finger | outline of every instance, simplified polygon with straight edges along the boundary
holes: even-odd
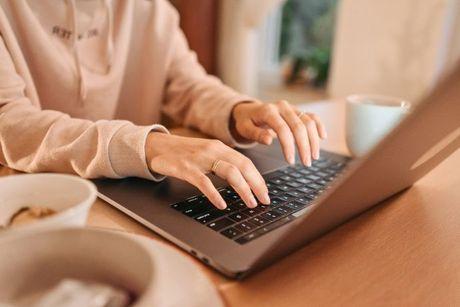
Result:
[[[252,193],[250,188],[248,184],[237,167],[225,161],[221,161],[215,171],[216,175],[226,180],[233,188],[238,194],[248,207],[253,208],[257,206],[257,202]]]
[[[320,149],[320,141],[315,121],[308,115],[304,113],[301,117],[301,118],[307,128],[309,143],[310,141],[311,153],[314,159],[319,159]]]
[[[189,172],[182,178],[191,184],[197,187],[208,199],[214,206],[218,208],[223,210],[227,207],[226,203],[209,178],[199,170],[197,169]]]
[[[256,126],[253,122],[249,120],[250,121],[246,121],[242,124],[240,126],[238,130],[241,134],[242,136],[246,138],[257,142],[265,145],[269,145],[273,142],[273,137],[270,131],[272,129],[266,129],[259,127]]]
[[[289,126],[294,135],[295,140],[297,145],[300,157],[304,165],[311,166],[311,157],[312,157],[309,140],[307,129],[306,127],[293,108],[286,102],[282,101],[279,105],[282,116]]]
[[[272,137],[273,138],[277,138],[277,136],[276,132],[272,129],[267,129]]]
[[[282,146],[284,155],[287,161],[291,164],[295,164],[295,155],[294,138],[291,131],[289,127],[279,113],[278,108],[273,105],[268,105],[264,115],[263,114],[263,119],[267,125],[275,131],[279,139]]]
[[[264,179],[251,160],[240,153],[234,150],[230,149],[227,153],[227,162],[229,162],[237,167],[247,183],[249,184],[250,188],[254,193],[261,203],[268,205],[270,203],[270,199],[268,193],[268,189]]]
[[[317,127],[318,132],[321,139],[326,139],[327,137],[327,133],[326,129],[324,125],[320,119],[316,114],[311,113],[307,113],[307,115],[311,117],[314,120]]]

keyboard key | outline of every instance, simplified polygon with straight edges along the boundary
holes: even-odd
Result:
[[[260,232],[266,233],[285,224],[290,221],[294,219],[292,216],[287,216],[289,217],[285,217],[279,220],[269,224],[259,229]]]
[[[289,195],[295,198],[302,196],[304,195],[298,191],[294,190],[295,191],[291,191],[287,193]]]
[[[191,205],[188,202],[184,201],[185,202],[176,203],[170,206],[176,210],[181,211],[182,211],[187,208],[187,207]]]
[[[294,181],[293,182],[289,182],[285,184],[293,188],[297,188],[302,186],[303,185],[298,182]]]
[[[249,220],[249,222],[250,222],[254,224],[259,226],[267,224],[270,221],[262,217],[258,216],[259,217],[255,217]]]
[[[334,176],[338,173],[337,172],[336,170],[329,169],[325,169],[327,170],[322,170],[325,172],[329,174],[330,175]]]
[[[222,234],[228,238],[232,239],[233,238],[243,233],[239,230],[233,227],[231,227],[222,231],[221,234]]]
[[[309,186],[308,187],[312,188],[316,190],[321,190],[323,187],[322,186],[315,183],[311,183],[307,185]]]
[[[314,174],[322,178],[328,177],[329,175],[328,173],[321,171]]]
[[[225,215],[225,212],[221,211],[216,210],[209,212],[200,215],[195,218],[195,220],[196,220],[203,224],[206,224],[212,221]]]
[[[304,195],[306,196],[295,199],[295,202],[298,202],[305,205],[310,204],[312,202],[313,198],[309,198],[308,195]]]
[[[254,216],[260,213],[261,212],[257,209],[258,207],[254,208],[248,208],[241,211],[242,214],[249,216]]]
[[[304,178],[298,178],[300,179],[296,179],[296,181],[304,185],[312,182],[311,180]]]
[[[293,217],[284,217],[286,218],[279,219],[279,220],[266,225],[256,230],[255,231],[240,237],[240,238],[236,239],[236,242],[240,244],[244,244],[257,238],[287,223],[293,219]]]
[[[284,205],[279,207],[278,207],[273,210],[283,215],[285,215],[291,213],[293,210],[293,208],[288,207]]]
[[[287,194],[282,194],[284,195],[278,195],[277,198],[278,198],[284,202],[288,201],[289,199],[293,198],[293,197]]]
[[[283,184],[284,182],[283,180],[276,178],[269,181],[269,183],[273,184],[271,185],[276,185]]]
[[[278,189],[285,192],[290,190],[292,188],[287,185],[280,185],[276,187],[278,188]]]
[[[194,217],[201,214],[205,213],[207,211],[214,210],[209,206],[202,205],[196,206],[192,206],[182,212],[184,214],[190,217]]]
[[[305,178],[311,179],[313,181],[319,180],[320,178],[321,177],[312,174],[310,175],[309,175]]]
[[[255,210],[259,213],[264,212],[270,209],[270,205],[259,204],[256,208],[252,209]]]
[[[256,226],[246,221],[244,222],[242,222],[234,226],[237,229],[244,233],[254,230],[256,227]]]
[[[307,193],[311,193],[317,191],[311,188],[306,187],[302,187],[296,190],[300,191],[299,192],[307,194]]]
[[[271,179],[279,177],[283,175],[284,175],[284,174],[283,170],[277,170],[279,171],[274,171],[274,172],[263,175],[264,178],[268,178]]]
[[[239,195],[232,189],[226,188],[219,191],[221,195],[225,200],[230,201],[235,201],[240,200],[240,199]]]
[[[275,197],[271,198],[271,202],[270,205],[274,206],[279,205],[285,202],[285,200],[281,199],[282,195],[281,197]]]
[[[242,213],[236,213],[232,214],[228,216],[230,219],[236,221],[234,222],[239,222],[248,218],[248,216]]]
[[[301,169],[303,170],[299,170],[299,172],[305,175],[307,175],[311,174],[311,171],[308,169]]]
[[[292,181],[293,179],[294,178],[287,175],[284,175],[280,177],[282,180],[287,181]]]
[[[333,165],[334,162],[328,161],[320,161],[316,163],[315,162],[315,166],[319,168],[323,168],[321,169],[327,168],[332,165]]]
[[[225,217],[218,220],[212,222],[207,225],[210,228],[216,231],[218,231],[234,224],[235,222]]]
[[[213,206],[209,200],[204,196],[199,196],[199,197],[187,200],[188,203],[195,206],[202,205],[208,205],[213,207]]]
[[[333,164],[329,167],[335,170],[341,170],[345,167],[345,163],[341,162]]]
[[[291,177],[298,178],[303,177],[303,174],[302,174],[298,172],[294,172],[289,174]]]
[[[209,205],[210,208],[212,208],[212,205],[206,197],[202,196],[198,196],[186,200],[182,202],[178,203],[172,205],[172,208],[182,212],[189,208],[193,206],[205,205]]]
[[[225,209],[219,211],[226,213],[226,214],[234,212],[239,210],[241,208],[239,208],[235,206],[232,205],[234,204],[232,204],[228,205]]]
[[[276,189],[271,189],[269,190],[269,194],[273,195],[272,196],[274,195],[278,195],[282,193],[282,191],[278,189],[274,188]]]
[[[278,212],[273,210],[270,210],[270,211],[263,213],[260,215],[261,217],[266,219],[270,221],[273,221],[283,216]]]
[[[307,204],[309,203],[303,203],[295,201],[293,202],[289,202],[284,205],[293,209],[296,210],[297,210],[301,209],[309,205]]]
[[[241,200],[240,196],[237,194],[233,194],[235,195],[230,195],[224,198],[226,200],[231,202]]]
[[[232,203],[230,206],[236,209],[240,209],[247,208],[246,204],[242,201],[239,201]]]

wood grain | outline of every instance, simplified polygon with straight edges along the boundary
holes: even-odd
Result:
[[[214,282],[229,306],[444,306],[460,306],[460,151],[457,151],[440,165],[411,188],[385,202],[310,244],[267,269],[243,281],[228,280],[195,260],[195,262]],[[149,230],[101,200],[97,200],[91,210],[87,225],[137,233],[169,244]],[[310,105],[307,109],[321,114],[328,124],[330,140],[326,147],[343,151],[343,105],[339,104]],[[7,176],[17,172],[0,166],[0,176]],[[176,133],[192,136],[204,136],[181,128]]]

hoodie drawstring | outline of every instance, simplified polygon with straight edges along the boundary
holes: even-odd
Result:
[[[70,14],[72,30],[72,51],[74,58],[77,74],[79,90],[79,102],[83,105],[85,98],[86,100],[87,93],[85,81],[82,68],[80,56],[78,48],[78,35],[77,10],[75,0],[67,0],[68,6],[70,9]]]
[[[79,35],[77,17],[77,9],[76,5],[75,0],[66,0],[70,13],[72,32],[72,52],[76,68],[78,82],[79,92],[79,101],[83,107],[84,101],[87,96],[87,88],[84,74],[79,50],[78,45],[78,37]],[[114,47],[113,38],[113,16],[112,11],[111,0],[102,0],[102,5],[105,10],[108,23],[106,34],[106,48],[107,52],[108,66],[107,71],[109,71],[111,67],[113,58]]]
[[[112,10],[111,0],[102,0],[104,3],[104,5],[107,17],[108,25],[107,30],[106,45],[108,64],[107,72],[111,69],[113,57],[114,50],[113,33],[113,28],[114,26]]]

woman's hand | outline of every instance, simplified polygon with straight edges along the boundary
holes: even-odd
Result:
[[[258,205],[253,192],[262,204],[270,204],[268,192],[264,179],[253,164],[251,160],[217,140],[184,137],[155,132],[148,134],[146,145],[146,157],[151,170],[160,174],[179,178],[188,182],[197,187],[217,208],[226,209],[226,203],[206,174],[210,172],[214,164],[214,173],[227,181],[240,196],[247,206],[252,208]]]
[[[267,145],[271,144],[274,137],[278,137],[282,146],[284,155],[287,161],[292,165],[295,161],[295,144],[297,146],[301,160],[304,165],[311,166],[312,159],[318,159],[320,150],[319,140],[327,137],[325,128],[318,117],[314,114],[300,112],[286,101],[282,100],[274,104],[263,103],[258,101],[250,102],[243,102],[236,105],[232,111],[231,128],[232,132],[237,139],[245,139]]]

